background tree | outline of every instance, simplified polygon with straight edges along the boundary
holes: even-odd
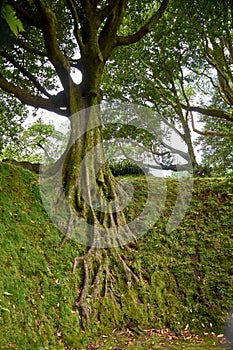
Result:
[[[160,37],[152,33],[147,38],[132,47],[124,48],[124,51],[119,51],[115,53],[115,59],[108,64],[105,74],[104,89],[107,98],[117,99],[122,101],[126,101],[149,107],[154,111],[154,118],[143,118],[142,125],[146,130],[156,129],[156,119],[162,119],[166,120],[177,135],[179,135],[186,145],[189,153],[191,163],[194,169],[197,165],[191,137],[188,112],[184,111],[181,104],[186,101],[188,92],[186,88],[182,68],[182,54],[181,49],[175,49],[177,44],[178,36],[176,37],[176,41],[169,45],[170,36]],[[163,169],[174,169],[177,165],[173,158],[175,150],[169,150],[163,143],[153,138],[149,147],[151,153],[158,156],[157,163],[161,165]],[[113,87],[113,79],[117,83]],[[160,28],[160,33],[166,30]],[[135,139],[140,136],[135,134]],[[167,24],[164,23],[164,29]],[[127,68],[132,67],[132,69]]]
[[[232,165],[233,163],[233,139],[231,131],[232,127],[227,120],[220,120],[216,118],[205,117],[201,119],[203,121],[205,130],[203,131],[197,130],[200,135],[196,141],[198,148],[201,149],[202,157],[202,162],[207,165],[212,175],[219,176],[223,176],[233,171]]]
[[[4,158],[4,149],[11,147],[11,144],[15,144],[15,146],[19,145],[20,141],[20,135],[23,131],[23,127],[22,125],[27,115],[24,106],[20,105],[16,99],[10,97],[2,92],[1,94],[0,117],[0,158]]]
[[[192,45],[196,45],[193,50],[190,50],[190,54],[188,67],[193,70],[197,76],[207,77],[218,94],[225,103],[225,108],[220,108],[213,104],[203,108],[196,106],[190,106],[190,110],[196,111],[209,116],[213,116],[232,121],[232,110],[230,106],[232,106],[233,79],[231,66],[233,61],[232,30],[233,19],[232,18],[232,0],[222,0],[214,5],[210,2],[198,1],[198,7],[191,6],[189,0],[186,5],[182,10],[186,11],[186,19],[189,19],[193,26],[194,41]]]
[[[137,103],[147,105],[155,109],[171,122],[184,139],[187,145],[194,168],[197,167],[193,141],[190,130],[201,133],[202,137],[201,146],[205,136],[221,137],[221,143],[224,143],[225,136],[229,155],[231,151],[230,144],[227,140],[232,138],[232,107],[231,103],[232,85],[232,29],[232,12],[230,1],[219,1],[216,6],[211,2],[206,3],[200,0],[195,2],[190,1],[183,2],[181,7],[177,1],[172,1],[165,15],[158,24],[155,31],[133,46],[124,48],[124,52],[119,50],[114,52],[113,59],[109,62],[105,73],[104,88],[107,98],[135,101]],[[209,146],[208,149],[214,147],[213,138],[209,137],[205,139]],[[224,132],[219,129],[223,123],[228,130]],[[201,129],[204,125],[204,131],[198,130],[197,123]],[[113,86],[113,80],[118,83]],[[127,67],[134,67],[133,71]],[[215,123],[220,125],[215,128]]]
[[[199,2],[199,6],[194,11],[192,7],[186,9],[186,14],[193,25],[196,40],[193,40],[194,47],[190,52],[186,66],[191,73],[189,81],[193,79],[193,83],[196,84],[196,93],[185,107],[196,112],[203,126],[202,131],[194,121],[197,117],[191,114],[191,117],[194,131],[201,135],[198,139],[197,144],[202,150],[203,162],[210,165],[213,173],[223,175],[232,168],[232,161],[231,156],[233,149],[232,101],[233,91],[233,84],[232,65],[233,61],[232,30],[233,21],[232,12],[232,1],[225,0],[221,0],[214,6],[209,2]],[[194,96],[202,96],[198,98]]]
[[[19,125],[17,121],[14,129],[11,122],[10,132],[14,133],[11,137],[10,133],[6,141],[2,150],[2,159],[6,160],[10,160],[12,159],[19,162],[25,161],[33,163],[41,163],[42,159],[42,153],[45,146],[47,142],[48,138],[54,135],[55,130],[53,124],[46,124],[40,119],[38,119],[34,122],[26,126],[21,124],[19,130]],[[4,141],[6,136],[6,130],[4,127]],[[9,123],[9,118],[5,118],[2,122],[8,121]],[[1,124],[4,126],[4,123]]]

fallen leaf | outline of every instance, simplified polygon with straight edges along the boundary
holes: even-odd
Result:
[[[6,296],[10,296],[14,294],[7,292],[2,293]]]

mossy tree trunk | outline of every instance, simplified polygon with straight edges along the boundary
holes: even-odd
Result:
[[[91,77],[87,82],[85,78],[81,89],[72,88],[69,93],[71,117],[71,134],[69,146],[62,166],[63,186],[66,197],[73,213],[72,218],[67,229],[67,235],[63,242],[71,235],[72,225],[76,215],[85,220],[88,225],[86,232],[81,233],[86,236],[87,247],[84,255],[75,259],[74,273],[79,262],[83,268],[84,272],[82,289],[75,304],[80,313],[82,325],[90,324],[90,316],[95,311],[95,318],[101,310],[96,310],[95,302],[99,299],[108,297],[113,305],[117,303],[119,308],[119,296],[114,287],[122,276],[126,286],[130,289],[132,281],[139,283],[139,278],[127,264],[122,248],[125,241],[131,241],[135,238],[128,225],[123,211],[117,208],[117,203],[121,202],[125,194],[123,189],[117,183],[104,159],[104,153],[102,145],[102,136],[101,115],[99,104],[101,99],[99,91],[101,76],[99,67],[102,63],[98,63],[94,69],[93,62],[85,68],[86,72],[85,76]],[[114,202],[114,210],[111,209]],[[111,260],[111,270],[109,266]]]

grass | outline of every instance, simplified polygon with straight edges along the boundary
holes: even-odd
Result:
[[[116,324],[114,320],[105,328],[93,323],[85,333],[81,328],[73,306],[82,282],[82,269],[73,276],[72,271],[74,258],[78,255],[82,255],[84,248],[73,241],[69,241],[63,247],[59,245],[63,237],[51,223],[41,203],[37,177],[24,169],[7,164],[0,164],[0,241],[1,247],[0,264],[1,268],[0,291],[0,349],[34,350],[91,349],[97,348],[105,350],[142,349],[197,349],[207,350],[214,349],[223,349],[217,336],[223,332],[223,323],[226,312],[233,305],[232,292],[233,279],[232,254],[232,179],[205,179],[196,181],[191,205],[181,225],[174,231],[167,234],[164,229],[177,192],[177,181],[168,179],[168,194],[164,211],[156,226],[138,241],[136,255],[133,246],[128,256],[129,263],[134,271],[142,274],[147,286],[139,290],[148,307],[148,314],[142,322],[137,319],[141,327],[161,329],[168,328],[173,332],[164,335],[146,332],[136,335],[127,329],[127,321],[134,321],[128,304],[121,310],[124,314],[123,323]],[[143,177],[130,177],[137,190],[134,200],[143,203],[144,199],[143,193],[146,189]],[[190,330],[190,335],[177,337],[185,328]],[[191,337],[192,333],[199,334],[199,337]]]

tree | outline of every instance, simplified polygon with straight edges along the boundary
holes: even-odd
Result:
[[[197,145],[201,151],[202,155],[202,163],[207,165],[212,175],[219,176],[224,176],[228,173],[232,173],[233,156],[233,149],[232,124],[228,121],[217,118],[204,117],[202,120],[205,130],[201,131],[194,128],[200,135],[196,141]]]
[[[20,100],[23,104],[47,110],[69,118],[71,125],[71,134],[69,143],[63,155],[50,171],[53,175],[62,170],[62,180],[64,191],[70,207],[70,218],[67,224],[67,239],[71,232],[76,214],[91,224],[92,232],[87,232],[89,247],[84,255],[76,259],[76,263],[83,263],[84,277],[83,287],[76,304],[83,320],[90,321],[90,309],[93,305],[88,305],[88,294],[95,300],[102,296],[110,295],[111,303],[117,303],[116,297],[117,291],[113,286],[117,281],[119,270],[123,271],[128,287],[132,282],[138,283],[139,279],[124,260],[123,249],[115,247],[109,252],[97,248],[111,245],[122,246],[122,235],[130,236],[133,240],[134,235],[129,228],[123,211],[105,213],[96,210],[94,204],[97,188],[100,195],[98,199],[101,203],[124,196],[124,190],[116,182],[104,160],[104,155],[101,147],[102,137],[99,106],[102,98],[100,87],[105,65],[115,48],[132,44],[140,40],[153,29],[166,10],[169,0],[164,0],[151,5],[151,1],[133,2],[122,0],[97,1],[93,0],[78,1],[72,0],[49,1],[45,0],[25,1],[9,1],[26,30],[5,49],[0,51],[2,67],[10,66],[0,74],[0,88]],[[76,84],[71,75],[72,69],[79,69],[82,74],[82,83]],[[139,24],[137,30],[130,32],[130,22]],[[83,198],[82,188],[84,188],[89,205]],[[89,158],[85,156],[90,150],[94,150]],[[83,175],[79,181],[81,169]],[[112,269],[110,274],[110,261]],[[58,80],[62,90],[58,86]],[[54,96],[54,88],[57,92]],[[101,236],[103,229],[105,234]]]
[[[9,117],[4,119],[4,117],[1,124],[4,129],[4,145],[2,149],[2,153],[1,157],[5,160],[14,160],[20,162],[25,161],[35,163],[40,163],[42,159],[42,151],[47,143],[47,139],[54,134],[55,130],[53,124],[45,124],[41,119],[37,119],[36,122],[26,126],[23,126],[16,121],[14,129],[12,126],[13,122],[11,120],[11,125],[9,133],[9,135],[6,135],[6,130],[4,122],[9,122]]]
[[[171,40],[169,36],[164,37],[160,37],[156,34],[152,33],[147,38],[131,47],[124,48],[124,52],[118,50],[107,67],[103,84],[107,98],[109,98],[132,102],[145,106],[150,106],[154,111],[154,117],[153,121],[149,118],[142,120],[142,124],[147,129],[151,130],[152,124],[156,128],[156,119],[163,119],[167,121],[172,129],[177,133],[186,144],[192,166],[196,168],[197,164],[191,137],[188,112],[183,110],[182,105],[187,99],[186,90],[182,68],[182,55],[181,48],[176,48],[177,38]],[[171,150],[163,144],[162,140],[156,142],[154,137],[150,146],[151,153],[158,156],[158,162],[163,169],[172,170],[178,165],[174,162],[168,162],[171,158],[175,150]],[[160,32],[164,32],[167,24],[164,22],[164,29],[160,28]],[[169,23],[167,14],[165,20]],[[113,88],[113,81],[117,83]],[[128,67],[133,67],[133,70],[129,70]],[[186,170],[190,169],[187,163]],[[161,155],[167,153],[167,157]],[[135,135],[136,139],[140,135]]]
[[[197,143],[202,152],[203,158],[203,162],[211,167],[213,173],[220,175],[226,174],[232,167],[232,158],[231,160],[233,138],[232,113],[233,80],[232,69],[233,56],[232,35],[232,26],[233,22],[232,11],[232,1],[222,0],[213,5],[211,2],[198,2],[198,7],[194,10],[191,6],[190,2],[186,2],[189,7],[184,6],[184,16],[189,20],[192,25],[193,30],[192,41],[187,42],[189,49],[185,66],[189,71],[190,76],[189,80],[189,84],[196,85],[196,91],[192,98],[188,100],[182,105],[184,109],[190,112],[193,130],[201,135],[198,139]],[[198,115],[203,126],[202,131],[195,121]],[[191,112],[196,112],[195,115]]]
[[[231,29],[232,20],[231,1],[220,1],[216,4],[199,0],[195,2],[187,0],[183,2],[181,7],[177,1],[172,1],[165,15],[158,24],[155,31],[133,46],[124,48],[124,53],[121,49],[115,51],[112,59],[106,66],[104,85],[106,96],[115,99],[135,101],[140,104],[148,105],[155,109],[174,125],[182,135],[188,147],[193,166],[198,169],[190,129],[202,134],[202,145],[208,145],[208,150],[216,143],[210,141],[221,137],[220,143],[229,150],[227,154],[231,154],[230,139],[232,139],[232,105],[231,101],[232,89],[232,33]],[[201,124],[205,126],[205,130],[199,130],[195,121],[199,115]],[[216,123],[225,125],[225,129],[215,127]],[[208,155],[205,151],[205,162]],[[113,79],[116,84],[113,89]],[[134,67],[133,71],[127,67]],[[216,150],[218,155],[222,153]]]
[[[1,92],[1,97],[2,97],[1,101],[0,110],[0,159],[4,157],[3,153],[6,148],[10,148],[12,144],[19,145],[20,141],[20,136],[23,131],[23,127],[22,124],[25,119],[27,114],[25,109],[22,105],[18,103],[16,99],[12,98],[5,94]]]

